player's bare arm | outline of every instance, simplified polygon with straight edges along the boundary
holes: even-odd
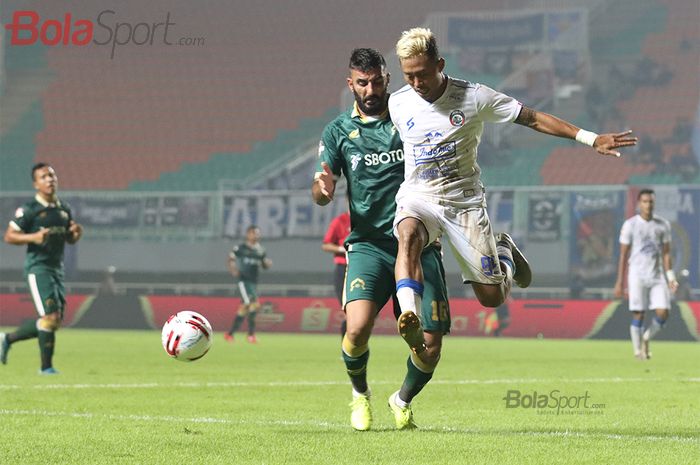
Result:
[[[24,233],[24,232],[15,230],[12,226],[8,226],[4,236],[4,241],[9,244],[18,245],[36,244],[39,245],[44,243],[47,240],[50,229],[42,227],[40,230],[34,233]]]
[[[321,165],[323,171],[315,173],[312,188],[312,196],[315,203],[322,206],[327,204],[333,200],[335,185],[335,178],[329,166],[326,162],[322,162]]]
[[[518,116],[513,122],[530,128],[542,133],[575,140],[594,147],[600,155],[620,157],[620,153],[617,149],[624,147],[633,146],[637,144],[637,137],[632,136],[632,130],[616,133],[596,134],[581,129],[570,123],[555,116],[523,106]]]
[[[664,243],[663,246],[663,266],[667,279],[668,285],[670,290],[675,293],[679,286],[677,279],[673,270],[671,252],[670,247],[670,243]]]
[[[321,247],[322,250],[326,252],[333,253],[331,254],[345,253],[345,250],[343,246],[332,243],[323,243]]]
[[[624,277],[626,273],[627,263],[629,258],[630,250],[630,244],[620,244],[620,254],[618,264],[618,270],[617,279],[614,288],[614,294],[616,298],[622,298],[624,295]]]

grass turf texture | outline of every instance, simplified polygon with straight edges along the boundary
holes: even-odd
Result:
[[[700,344],[659,342],[652,344],[654,360],[642,362],[633,359],[628,341],[489,339],[445,338],[442,361],[432,382],[413,403],[418,431],[396,431],[385,400],[403,381],[407,349],[399,337],[373,337],[368,376],[373,393],[374,424],[371,432],[354,432],[349,425],[350,389],[340,357],[339,336],[260,334],[258,345],[247,344],[241,332],[232,346],[217,333],[211,352],[194,364],[170,360],[161,347],[159,332],[62,330],[58,333],[56,363],[61,375],[39,376],[36,340],[13,345],[7,366],[0,366],[0,464],[156,464],[189,463],[228,464],[469,464],[613,463],[700,464]],[[508,390],[563,396],[589,395],[589,404],[605,404],[599,409],[578,408],[556,415],[550,409],[506,408],[504,399]]]

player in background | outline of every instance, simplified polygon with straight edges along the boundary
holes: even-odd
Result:
[[[629,297],[629,310],[633,313],[630,332],[635,357],[642,360],[650,359],[649,342],[661,329],[669,316],[671,292],[675,292],[679,285],[673,270],[671,252],[671,225],[666,219],[654,214],[655,194],[652,189],[642,189],[638,195],[638,214],[625,221],[620,232],[620,252],[617,278],[614,289],[615,296],[621,299],[624,295],[623,277],[627,274],[627,289]],[[656,316],[642,334],[644,311],[654,309]]]
[[[334,267],[334,289],[338,300],[342,309],[343,303],[343,291],[347,261],[346,257],[345,242],[350,232],[350,216],[349,211],[345,211],[331,220],[323,240],[321,247],[323,251],[333,254]],[[341,338],[345,337],[346,329],[346,321],[344,318],[341,327]]]
[[[397,195],[397,208],[394,226],[399,243],[395,277],[397,284],[396,292],[403,312],[400,319],[414,335],[420,334],[420,322],[415,313],[421,306],[423,290],[423,273],[419,258],[421,251],[436,238],[445,235],[460,266],[464,283],[470,282],[480,303],[487,307],[498,307],[509,297],[512,281],[521,287],[528,287],[532,281],[531,267],[508,233],[493,234],[486,208],[486,199],[477,161],[477,150],[485,122],[514,122],[546,134],[573,139],[593,147],[600,155],[619,156],[618,148],[636,144],[636,138],[630,137],[631,131],[615,134],[597,134],[583,130],[554,116],[528,108],[513,98],[482,85],[444,75],[445,60],[440,55],[435,37],[429,29],[415,28],[404,32],[395,46],[406,85],[390,96],[389,105],[390,117],[402,137],[405,159],[405,178]]]
[[[389,76],[384,59],[377,50],[361,48],[353,50],[350,59],[347,84],[355,99],[354,105],[325,127],[319,147],[319,161],[312,186],[313,200],[321,206],[333,200],[337,177],[342,175],[346,177],[351,223],[351,232],[346,242],[348,260],[344,296],[347,330],[342,342],[342,354],[352,386],[351,425],[355,430],[369,430],[372,424],[371,391],[367,381],[367,368],[369,357],[369,340],[376,316],[394,292],[393,272],[398,244],[391,231],[395,209],[395,195],[403,178],[403,155],[401,142],[387,112]],[[407,361],[407,370],[401,389],[390,396],[389,403],[398,430],[416,428],[410,403],[432,377],[440,356],[443,335],[449,331],[450,323],[448,300],[440,251],[431,245],[423,253],[421,257],[426,276],[424,304],[421,309],[425,333],[420,335],[420,341],[407,340],[412,350]]]
[[[233,277],[238,278],[238,285],[241,297],[241,302],[231,328],[224,336],[225,340],[229,342],[234,342],[234,333],[240,328],[247,315],[248,321],[248,331],[247,342],[256,344],[255,325],[255,319],[260,306],[257,291],[257,287],[260,268],[269,269],[272,265],[272,261],[266,257],[266,252],[260,243],[261,233],[259,228],[251,224],[246,231],[246,241],[234,247],[229,254],[228,263],[229,271]]]
[[[66,303],[65,296],[63,259],[65,244],[74,244],[82,237],[83,227],[74,221],[71,207],[57,197],[58,179],[53,167],[45,163],[38,163],[32,167],[32,179],[36,194],[34,198],[16,210],[14,219],[10,221],[4,236],[5,242],[16,245],[28,245],[24,266],[24,275],[27,280],[33,302],[39,318],[26,320],[13,332],[8,334],[0,333],[0,362],[6,365],[9,348],[16,342],[38,337],[41,363],[40,374],[54,374],[58,373],[53,366],[53,357],[56,337],[55,333],[59,328],[63,318]]]

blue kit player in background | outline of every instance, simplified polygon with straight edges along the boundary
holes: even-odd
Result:
[[[617,278],[614,290],[615,296],[619,298],[623,297],[623,278],[627,275],[629,302],[629,309],[633,314],[630,330],[630,334],[635,357],[642,360],[650,359],[649,342],[661,329],[668,318],[671,305],[671,292],[677,291],[679,284],[673,270],[671,252],[671,225],[666,219],[654,214],[655,194],[652,189],[642,189],[638,195],[638,214],[626,220],[622,226],[619,239],[620,245],[620,253]],[[648,310],[654,310],[656,314],[646,330],[642,332],[644,313]]]
[[[75,222],[70,206],[57,197],[58,180],[55,170],[47,163],[38,163],[32,167],[32,179],[36,194],[34,199],[17,209],[14,218],[10,222],[4,236],[5,242],[16,245],[27,245],[27,250],[24,267],[24,273],[28,283],[32,299],[39,318],[26,320],[13,332],[8,334],[0,333],[0,362],[6,365],[10,347],[16,342],[38,337],[41,363],[40,374],[54,374],[58,373],[53,366],[53,357],[56,339],[55,334],[62,322],[66,303],[65,296],[63,259],[65,244],[75,244],[82,236],[82,226]]]

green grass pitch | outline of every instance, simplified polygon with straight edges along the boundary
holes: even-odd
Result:
[[[373,391],[374,424],[371,432],[354,432],[349,425],[350,388],[340,356],[338,335],[259,334],[259,345],[249,345],[241,333],[233,345],[225,343],[219,332],[210,353],[195,363],[182,363],[169,359],[160,345],[160,334],[153,331],[91,331],[64,329],[58,333],[56,361],[59,376],[38,376],[38,352],[36,340],[13,345],[7,366],[0,366],[0,464],[8,464],[322,464],[635,464],[700,464],[700,344],[659,342],[652,344],[653,360],[642,362],[633,359],[628,341],[491,339],[445,338],[442,361],[433,379],[413,404],[418,431],[395,431],[386,400],[403,380],[407,350],[399,336],[372,338],[368,380]],[[563,403],[588,394],[587,405],[560,411],[550,408],[506,408],[506,392],[518,390],[524,395],[544,395]]]

